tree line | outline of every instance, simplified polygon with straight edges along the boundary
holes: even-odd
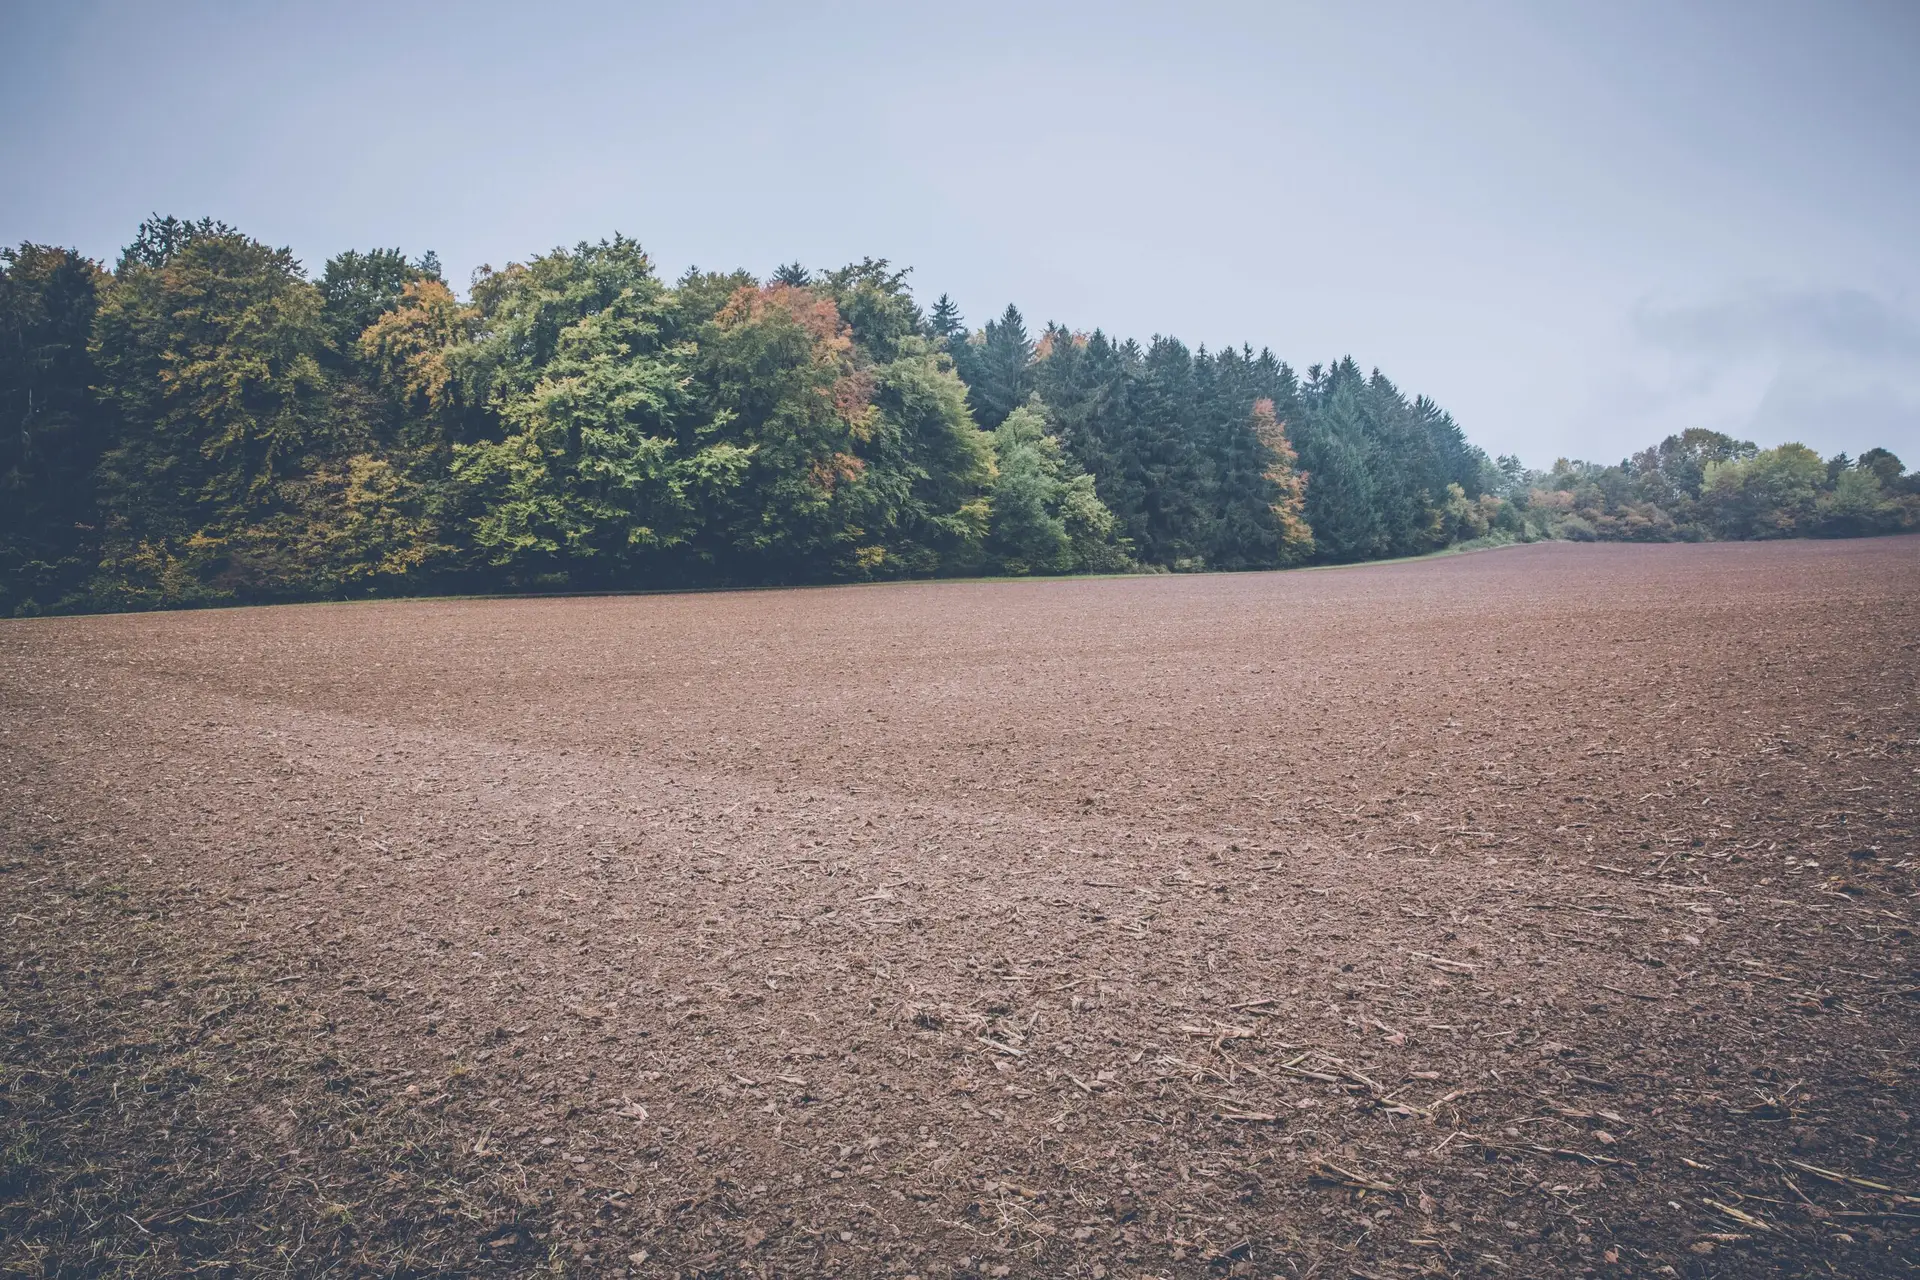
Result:
[[[1540,474],[1472,447],[1446,411],[1347,359],[1297,372],[1266,350],[1191,348],[1169,337],[1143,345],[1048,324],[1035,337],[1014,306],[974,331],[945,296],[923,311],[901,271],[873,258],[832,271],[690,272],[668,285],[638,244],[620,235],[476,273],[465,301],[449,287],[433,254],[347,251],[311,279],[296,258],[218,221],[146,220],[111,269],[67,249],[29,244],[0,253],[0,615],[416,593],[743,585],[918,576],[1267,568],[1414,554],[1480,538],[1757,536],[1868,532],[1915,523],[1913,480],[1885,450],[1824,463],[1797,445],[1770,451],[1692,431],[1613,468],[1566,462]]]
[[[1743,540],[1788,537],[1855,537],[1920,528],[1920,474],[1909,474],[1898,457],[1884,448],[1872,448],[1853,459],[1843,452],[1825,460],[1801,443],[1788,443],[1769,449],[1700,427],[1679,433],[1612,466],[1560,458],[1549,471],[1528,471],[1510,456],[1497,460],[1503,479],[1494,488],[1510,511],[1509,524],[1523,537],[1594,541],[1666,541]]]

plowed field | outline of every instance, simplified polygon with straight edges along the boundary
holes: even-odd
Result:
[[[1920,1263],[1920,943],[1915,942],[1920,737],[1920,538],[1639,548],[1558,545],[1332,571],[607,598],[399,602],[0,622],[0,1269],[25,1274],[475,1274],[907,1276],[1910,1275]]]

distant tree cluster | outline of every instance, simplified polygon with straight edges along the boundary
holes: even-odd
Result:
[[[1267,351],[1191,349],[1167,337],[1145,346],[1049,325],[1034,339],[1015,308],[972,332],[947,297],[923,313],[900,271],[873,259],[824,273],[786,265],[769,277],[692,271],[668,286],[636,243],[619,236],[477,273],[466,301],[449,288],[433,255],[347,251],[311,280],[294,258],[216,221],[148,220],[111,270],[68,250],[28,244],[0,255],[0,615],[431,592],[676,587],[955,575],[1262,568],[1420,553],[1479,538],[1764,536],[1870,532],[1914,523],[1913,481],[1885,451],[1824,464],[1797,445],[1767,452],[1694,432],[1611,469],[1566,463],[1543,475],[1489,460],[1439,407],[1346,360],[1297,374]]]
[[[1853,458],[1843,453],[1824,460],[1806,446],[1791,442],[1769,450],[1710,430],[1692,428],[1612,466],[1560,459],[1546,472],[1528,471],[1510,456],[1498,459],[1507,524],[1526,537],[1595,541],[1745,540],[1790,537],[1855,537],[1920,528],[1920,475],[1907,473],[1899,457],[1880,447]]]

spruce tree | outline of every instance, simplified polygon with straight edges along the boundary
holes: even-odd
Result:
[[[969,381],[970,397],[976,422],[984,429],[992,430],[1024,401],[1031,388],[1029,369],[1035,347],[1027,332],[1022,315],[1014,305],[1009,304],[998,321],[990,321],[985,327],[976,357],[960,370]]]
[[[0,250],[0,616],[43,611],[74,599],[97,561],[99,516],[93,472],[110,441],[111,422],[90,389],[97,375],[87,350],[105,274],[97,263],[66,249],[24,243],[17,249]]]
[[[950,347],[964,341],[968,334],[959,310],[947,294],[942,293],[931,311],[928,325],[930,336]]]

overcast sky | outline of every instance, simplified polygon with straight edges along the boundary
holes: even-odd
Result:
[[[1609,461],[1687,425],[1853,453],[1881,443],[1920,465],[1920,9],[1913,0],[1299,5],[686,4],[0,3],[0,241],[58,242],[110,260],[147,212],[216,216],[319,265],[348,246],[437,250],[456,285],[474,269],[620,230],[641,240],[670,278],[685,269],[838,264],[870,254],[910,266],[923,303],[948,291],[976,327],[1013,300],[1029,318],[1135,337],[1269,346],[1298,367],[1348,354],[1449,407],[1478,444],[1543,466],[1559,454]]]

